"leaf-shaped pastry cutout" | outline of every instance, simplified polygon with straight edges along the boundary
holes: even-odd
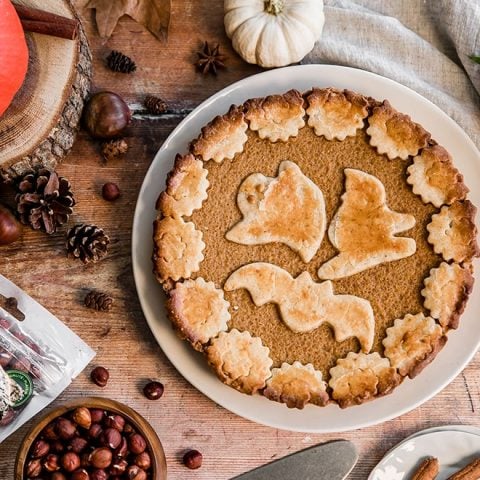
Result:
[[[336,213],[329,227],[328,233],[331,243],[338,249],[340,253],[321,266],[317,273],[320,279],[337,279],[350,276],[383,263],[398,260],[413,255],[416,250],[416,243],[412,238],[396,237],[395,234],[412,228],[415,224],[415,219],[412,215],[399,213],[391,210],[386,203],[386,195],[384,186],[376,177],[355,169],[346,169],[346,190],[342,197],[342,204]]]
[[[324,323],[328,324],[333,328],[336,341],[341,342],[353,336],[357,337],[364,352],[369,352],[373,344],[375,326],[373,310],[370,304],[367,300],[351,295],[334,295],[331,281],[315,283],[308,272],[304,272],[295,279],[286,271],[279,267],[268,263],[258,262],[241,267],[231,274],[224,285],[225,291],[230,291],[243,288],[248,290],[256,306],[261,306],[267,303],[276,303],[279,308],[281,317],[284,322],[292,331],[300,333],[312,331]]]
[[[321,190],[307,177],[303,173],[295,163],[288,161],[282,161],[279,167],[279,173],[277,177],[267,177],[259,173],[255,173],[247,177],[241,184],[237,197],[237,204],[244,218],[226,233],[226,238],[231,241],[245,245],[254,245],[280,242],[285,244],[298,253],[304,262],[310,261],[318,250],[324,235],[326,227],[325,203]]]

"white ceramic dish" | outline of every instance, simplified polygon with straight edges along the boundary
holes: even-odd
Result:
[[[210,370],[202,356],[178,338],[172,329],[164,309],[164,293],[152,274],[152,225],[156,215],[154,206],[160,191],[164,188],[166,175],[172,167],[175,154],[186,152],[190,141],[198,135],[200,128],[216,115],[225,113],[232,103],[241,103],[249,98],[282,92],[292,88],[303,91],[315,86],[348,88],[379,99],[388,98],[394,107],[411,115],[414,120],[423,124],[437,141],[449,150],[472,191],[470,197],[474,204],[480,205],[480,154],[472,142],[458,125],[432,103],[411,90],[393,81],[362,70],[330,65],[306,65],[268,71],[242,80],[224,89],[204,102],[182,121],[166,140],[154,159],[139,193],[133,225],[132,251],[134,276],[140,301],[149,326],[162,349],[179,372],[194,386],[217,403],[236,414],[265,425],[289,430],[318,433],[346,431],[379,423],[406,413],[431,398],[455,378],[472,358],[480,343],[480,334],[475,313],[480,309],[480,295],[472,295],[458,331],[450,333],[447,345],[432,364],[414,381],[406,380],[390,395],[360,406],[342,410],[334,405],[322,408],[309,405],[303,410],[288,409],[285,405],[274,403],[260,396],[246,396],[222,384]]]
[[[480,448],[480,436],[469,432],[450,429],[444,429],[412,436],[398,445],[386,455],[370,474],[367,480],[409,480],[422,460],[427,457],[437,457],[440,464],[440,472],[435,480],[445,480],[479,456]]]

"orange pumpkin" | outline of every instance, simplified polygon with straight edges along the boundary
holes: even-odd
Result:
[[[20,88],[25,78],[28,65],[28,50],[22,25],[18,16],[10,0],[0,0],[0,114],[1,116],[11,103],[16,93]]]

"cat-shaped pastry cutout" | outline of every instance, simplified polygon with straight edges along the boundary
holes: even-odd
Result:
[[[333,329],[336,341],[340,342],[352,337],[357,337],[363,352],[369,352],[373,345],[375,325],[373,310],[370,304],[367,300],[351,295],[334,295],[331,281],[319,283],[314,282],[308,272],[304,272],[294,279],[288,272],[277,266],[268,263],[258,262],[241,267],[231,274],[224,285],[225,291],[231,291],[243,288],[248,290],[256,306],[261,306],[271,302],[278,305],[282,320],[292,331],[300,333],[312,331],[324,323],[329,324]]]
[[[337,279],[350,276],[373,267],[382,263],[394,261],[413,255],[416,250],[416,243],[412,238],[396,237],[395,234],[412,228],[415,224],[415,219],[412,215],[399,213],[391,210],[386,203],[385,187],[376,177],[355,169],[345,169],[346,181],[346,190],[342,197],[342,203],[335,215],[328,229],[328,235],[333,246],[339,250],[339,254],[321,266],[317,272],[320,279]]]
[[[260,173],[251,174],[241,183],[237,197],[237,204],[243,216],[242,220],[226,233],[226,238],[233,242],[245,245],[255,245],[280,242],[285,244],[298,253],[304,262],[309,262],[313,257],[319,248],[326,229],[326,221],[325,204],[322,192],[309,178],[305,176],[295,163],[288,161],[282,161],[279,167],[279,173],[277,177],[267,177]]]

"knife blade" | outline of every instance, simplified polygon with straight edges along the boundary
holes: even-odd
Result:
[[[296,452],[233,478],[232,480],[272,480],[276,479],[287,480],[343,480],[351,471],[355,465],[358,459],[358,454],[355,447],[352,442],[345,440],[337,440],[318,445]]]

